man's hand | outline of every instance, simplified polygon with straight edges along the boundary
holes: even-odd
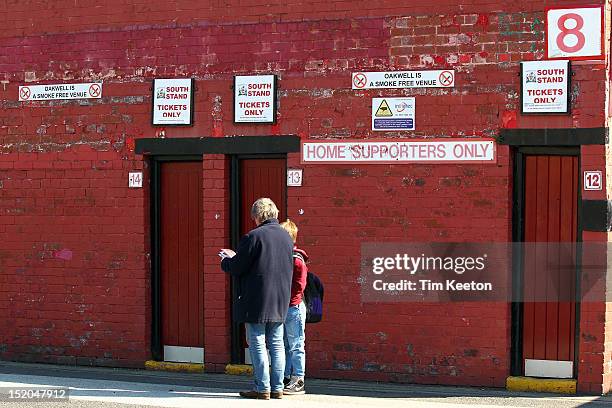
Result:
[[[219,255],[222,259],[227,257],[231,258],[236,255],[235,251],[234,251],[230,249],[221,249],[219,253]]]

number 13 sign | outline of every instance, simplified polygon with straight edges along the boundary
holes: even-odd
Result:
[[[547,58],[552,59],[604,59],[604,46],[603,37],[604,29],[603,6],[587,6],[579,8],[556,8],[547,10],[546,36]]]

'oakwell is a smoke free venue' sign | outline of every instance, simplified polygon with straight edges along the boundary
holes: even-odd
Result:
[[[35,85],[19,86],[18,100],[23,102],[30,101],[70,100],[79,99],[100,99],[102,96],[102,82],[95,82],[93,83],[56,84],[40,85]]]

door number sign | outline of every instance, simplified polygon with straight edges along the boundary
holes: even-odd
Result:
[[[602,171],[585,171],[584,174],[584,183],[583,183],[585,191],[598,191],[602,190],[602,181],[603,177],[602,175]]]
[[[603,40],[604,26],[603,7],[599,6],[587,7],[573,9],[557,8],[547,10],[546,36],[547,58],[552,59],[604,59]]]
[[[298,187],[302,185],[302,169],[287,169],[287,186],[298,186]]]
[[[128,180],[129,188],[142,188],[142,180],[143,182],[142,172],[130,172],[129,175]]]

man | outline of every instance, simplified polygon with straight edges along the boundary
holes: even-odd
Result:
[[[283,395],[283,377],[285,365],[285,353],[283,339],[283,324],[287,314],[290,298],[293,267],[293,242],[289,235],[278,223],[278,209],[270,198],[260,198],[253,203],[251,210],[251,216],[257,226],[240,240],[236,253],[230,249],[222,249],[219,254],[222,258],[221,265],[223,270],[237,277],[238,295],[234,305],[234,319],[238,322],[245,322],[247,339],[254,373],[254,390],[239,393],[241,397],[256,399],[280,399]],[[266,344],[269,348],[271,363],[271,374],[268,370],[269,365]]]

